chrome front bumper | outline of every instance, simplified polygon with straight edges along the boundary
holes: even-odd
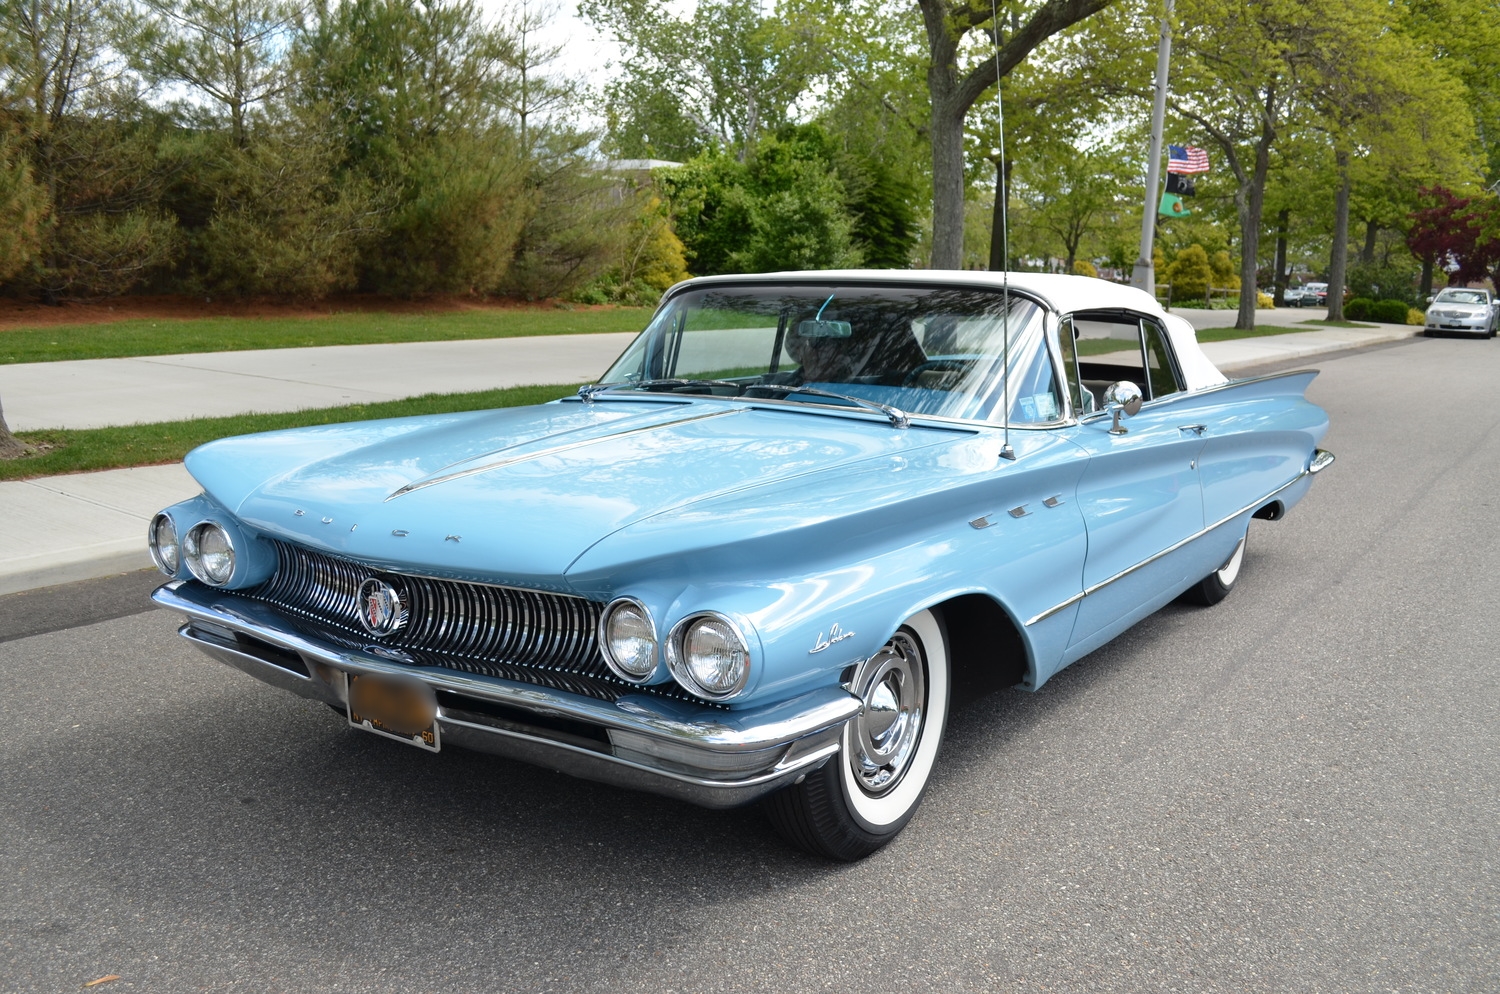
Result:
[[[611,702],[551,688],[385,659],[371,652],[344,648],[306,636],[269,605],[178,579],[160,586],[151,597],[156,604],[188,616],[178,633],[216,659],[268,683],[302,696],[345,707],[345,674],[379,674],[421,681],[437,693],[441,743],[493,753],[583,778],[669,796],[707,807],[724,808],[746,804],[793,782],[836,754],[844,724],[862,709],[859,700],[839,687],[823,688],[790,700],[746,710],[723,710],[636,692]]]

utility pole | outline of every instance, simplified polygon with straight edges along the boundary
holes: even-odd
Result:
[[[1165,8],[1162,16],[1157,60],[1149,159],[1139,256],[1134,266],[1131,284],[1155,296],[1155,277],[1153,261],[1153,239],[1159,199],[1160,167],[1162,154],[1164,119],[1171,48],[1171,18],[1174,0],[1165,0]]]

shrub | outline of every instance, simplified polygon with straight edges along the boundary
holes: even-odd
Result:
[[[1404,300],[1387,299],[1376,302],[1370,312],[1370,319],[1381,323],[1402,324],[1406,323],[1409,306]]]
[[[1355,321],[1362,320],[1370,320],[1371,312],[1375,302],[1367,297],[1355,297],[1344,305],[1344,315],[1346,319]]]
[[[1078,275],[1097,278],[1099,274],[1097,269],[1091,261],[1083,259],[1076,259],[1073,265],[1073,273]]]
[[[1423,311],[1413,308],[1408,309],[1405,323],[1408,325],[1425,326],[1425,315]]]
[[[1274,308],[1274,301],[1272,296],[1263,292],[1257,291],[1256,296],[1256,307],[1268,309]]]
[[[1165,282],[1172,284],[1172,296],[1174,303],[1204,297],[1213,275],[1208,254],[1202,246],[1195,243],[1180,250],[1165,272]]]
[[[1393,261],[1387,264],[1357,262],[1350,265],[1346,274],[1346,285],[1354,296],[1372,299],[1400,299],[1409,305],[1418,304],[1417,283],[1420,267],[1414,258]]]

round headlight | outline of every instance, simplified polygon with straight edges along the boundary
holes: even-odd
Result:
[[[622,599],[612,602],[605,610],[600,623],[600,642],[606,662],[617,675],[632,682],[642,682],[655,671],[657,656],[657,640],[652,619],[644,605],[632,599]]]
[[[170,516],[164,513],[158,513],[152,520],[148,534],[148,544],[153,561],[159,570],[170,577],[176,575],[180,565],[178,538],[174,522]]]
[[[697,615],[682,622],[675,628],[669,643],[668,663],[674,677],[689,691],[710,699],[724,699],[739,693],[748,682],[751,660],[746,642],[732,623],[719,615]]]
[[[183,544],[184,557],[189,569],[197,579],[212,586],[221,586],[229,581],[234,572],[235,554],[230,537],[223,527],[212,521],[205,521],[195,525],[186,535]]]

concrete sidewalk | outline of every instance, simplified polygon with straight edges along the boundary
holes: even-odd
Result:
[[[23,430],[47,427],[88,427],[262,411],[283,411],[404,397],[423,393],[480,390],[503,386],[591,381],[602,372],[634,336],[613,334],[485,341],[354,346],[0,366],[0,391],[12,428]],[[155,510],[198,493],[198,487],[179,464],[0,483],[0,595],[151,566],[144,542],[147,525]],[[1205,353],[1224,371],[1414,337],[1421,328],[1389,325],[1370,329],[1330,329],[1204,344]],[[1223,327],[1211,322],[1230,312],[1206,311],[1203,327]],[[1192,321],[1196,312],[1177,311]]]

